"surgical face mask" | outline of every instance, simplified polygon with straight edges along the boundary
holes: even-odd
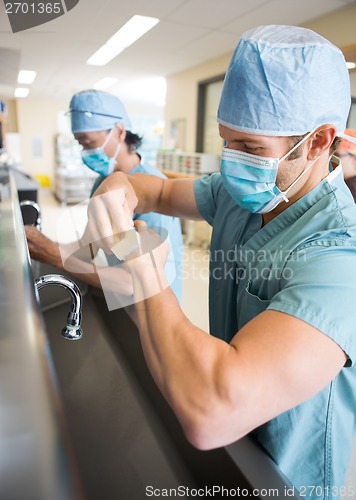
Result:
[[[220,170],[224,186],[236,203],[244,209],[252,213],[257,213],[261,214],[271,212],[283,200],[288,202],[287,194],[300,179],[313,165],[319,157],[312,161],[286,191],[281,191],[276,185],[276,179],[279,164],[286,158],[310,136],[314,130],[308,134],[287,153],[281,158],[269,158],[251,154],[236,150],[225,148],[223,150]]]
[[[120,141],[115,152],[114,157],[110,157],[105,153],[104,148],[108,143],[112,134],[113,128],[108,135],[102,146],[94,149],[82,150],[81,154],[82,160],[89,168],[103,176],[108,176],[114,171],[116,163],[116,159],[121,147]]]

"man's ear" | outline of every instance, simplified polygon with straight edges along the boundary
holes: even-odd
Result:
[[[336,136],[336,129],[334,125],[329,124],[325,124],[317,128],[315,132],[313,133],[309,139],[310,148],[307,159],[309,160],[313,160],[327,152],[328,152]]]

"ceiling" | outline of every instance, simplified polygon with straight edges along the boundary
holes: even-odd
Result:
[[[135,100],[156,99],[148,84],[142,92],[136,82],[170,75],[200,64],[210,59],[232,52],[242,32],[255,26],[263,24],[303,24],[355,2],[354,0],[130,0],[125,2],[118,0],[79,0],[78,4],[64,15],[47,23],[31,29],[13,34],[2,1],[0,6],[0,60],[2,69],[0,73],[0,97],[13,98],[18,69],[37,70],[37,78],[30,88],[30,97],[68,99],[74,92],[90,87],[102,77],[115,77],[119,79],[119,83],[107,90],[119,94],[123,100],[131,98],[132,88],[136,90]],[[153,29],[105,66],[97,67],[86,65],[86,60],[102,45],[129,19],[136,14],[158,17],[161,21]]]

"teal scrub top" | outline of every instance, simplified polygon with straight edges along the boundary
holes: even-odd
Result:
[[[253,435],[304,497],[319,499],[338,499],[351,453],[352,437],[356,429],[356,206],[343,178],[341,164],[316,187],[262,228],[262,215],[248,213],[237,205],[227,192],[218,173],[195,181],[195,196],[200,213],[213,227],[210,254],[210,275],[209,306],[211,334],[228,342],[250,320],[267,309],[284,312],[305,321],[337,342],[348,356],[346,365],[332,382],[316,395],[298,406],[280,415],[253,431]]]
[[[134,214],[133,219],[145,221],[150,228],[155,229],[160,235],[160,228],[168,232],[168,242],[171,248],[167,260],[165,268],[165,272],[168,282],[180,303],[182,300],[182,265],[183,243],[181,227],[179,218],[168,216],[153,212],[144,214]],[[152,175],[163,178],[167,178],[161,171],[154,167],[145,165],[141,163],[129,172],[130,175],[139,173]],[[93,186],[91,195],[93,194],[106,177],[100,175],[95,181]],[[114,266],[119,262],[114,255],[107,256],[109,265]],[[162,230],[163,239],[166,235]]]

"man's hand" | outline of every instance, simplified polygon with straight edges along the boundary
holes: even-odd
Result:
[[[138,201],[137,197],[133,188],[128,180],[126,175],[120,172],[115,172],[102,182],[89,203],[88,210],[88,233],[92,242],[103,248],[106,252],[111,253],[111,247],[115,244],[114,235],[116,234],[123,233],[133,227],[133,213]]]
[[[25,226],[25,231],[27,239],[28,247],[30,252],[31,258],[37,261],[45,263],[50,264],[56,267],[60,267],[62,263],[60,254],[59,249],[57,244],[45,236],[33,226]]]

